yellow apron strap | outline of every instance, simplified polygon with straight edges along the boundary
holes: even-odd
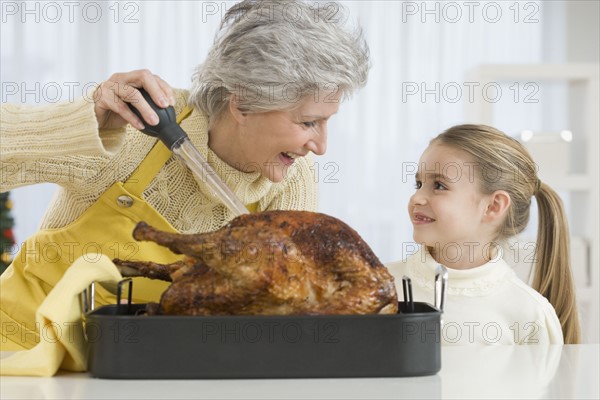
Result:
[[[184,108],[176,117],[176,122],[177,124],[181,124],[182,121],[188,117],[190,116],[193,111],[193,107],[188,105],[184,107]]]
[[[246,207],[250,213],[253,213],[257,212],[259,204],[259,202],[254,202],[256,203],[253,203],[246,205]]]
[[[125,189],[134,195],[141,196],[141,194],[148,186],[164,165],[170,158],[172,154],[170,150],[158,139],[156,143],[144,159],[136,169],[124,183]],[[176,116],[176,122],[179,124],[193,112],[193,107],[187,106]]]

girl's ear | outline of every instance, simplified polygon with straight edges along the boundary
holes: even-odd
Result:
[[[498,222],[502,220],[507,212],[511,204],[511,200],[510,196],[506,191],[498,190],[493,193],[490,197],[486,210],[484,214],[484,220],[487,222]]]
[[[239,100],[236,95],[231,94],[229,100],[229,110],[234,119],[241,125],[245,125],[247,121],[247,113],[243,109],[239,108]]]

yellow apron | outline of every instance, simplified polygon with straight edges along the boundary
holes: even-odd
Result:
[[[132,232],[137,222],[144,221],[162,231],[177,232],[161,215],[142,199],[142,193],[171,156],[171,151],[158,141],[127,181],[115,183],[101,195],[99,199],[75,221],[62,228],[41,230],[25,242],[9,268],[0,276],[0,319],[1,325],[0,350],[20,350],[32,348],[39,340],[39,327],[35,326],[35,313],[37,309],[71,264],[80,256],[87,257],[92,264],[100,252],[111,258],[146,260],[161,263],[171,263],[183,257],[172,253],[167,249],[150,242],[138,242],[133,239]],[[169,282],[134,277],[133,302],[158,301]],[[96,285],[96,305],[112,304],[116,301],[113,296]],[[191,114],[192,108],[187,106],[177,118],[178,123]]]

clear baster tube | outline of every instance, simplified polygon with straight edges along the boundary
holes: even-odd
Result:
[[[219,177],[198,150],[194,147],[186,133],[178,124],[174,108],[171,106],[164,108],[158,107],[147,92],[143,89],[139,89],[140,93],[157,115],[160,123],[153,125],[146,124],[142,132],[150,136],[159,138],[192,172],[196,180],[203,185],[208,185],[216,197],[222,201],[224,205],[232,211],[235,217],[249,212],[239,199]],[[138,109],[130,103],[127,103],[131,110],[141,121],[145,121]]]
[[[184,162],[184,163],[192,172],[197,181],[201,184],[206,184],[221,201],[237,216],[244,214],[249,213],[247,209],[235,194],[231,190],[220,178],[197,149],[193,145],[187,136],[173,145],[171,149],[174,154]]]

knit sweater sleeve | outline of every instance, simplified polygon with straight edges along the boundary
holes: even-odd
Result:
[[[6,191],[16,187],[39,183],[56,183],[64,186],[77,185],[85,178],[93,175],[93,171],[108,163],[120,148],[125,138],[125,128],[99,131],[94,109],[94,103],[83,97],[73,101],[41,106],[2,104],[0,116],[0,191]]]
[[[318,187],[312,170],[313,162],[309,155],[297,160],[294,165],[296,167],[289,171],[288,175],[284,181],[278,184],[264,210],[294,210],[317,211],[318,205]]]

